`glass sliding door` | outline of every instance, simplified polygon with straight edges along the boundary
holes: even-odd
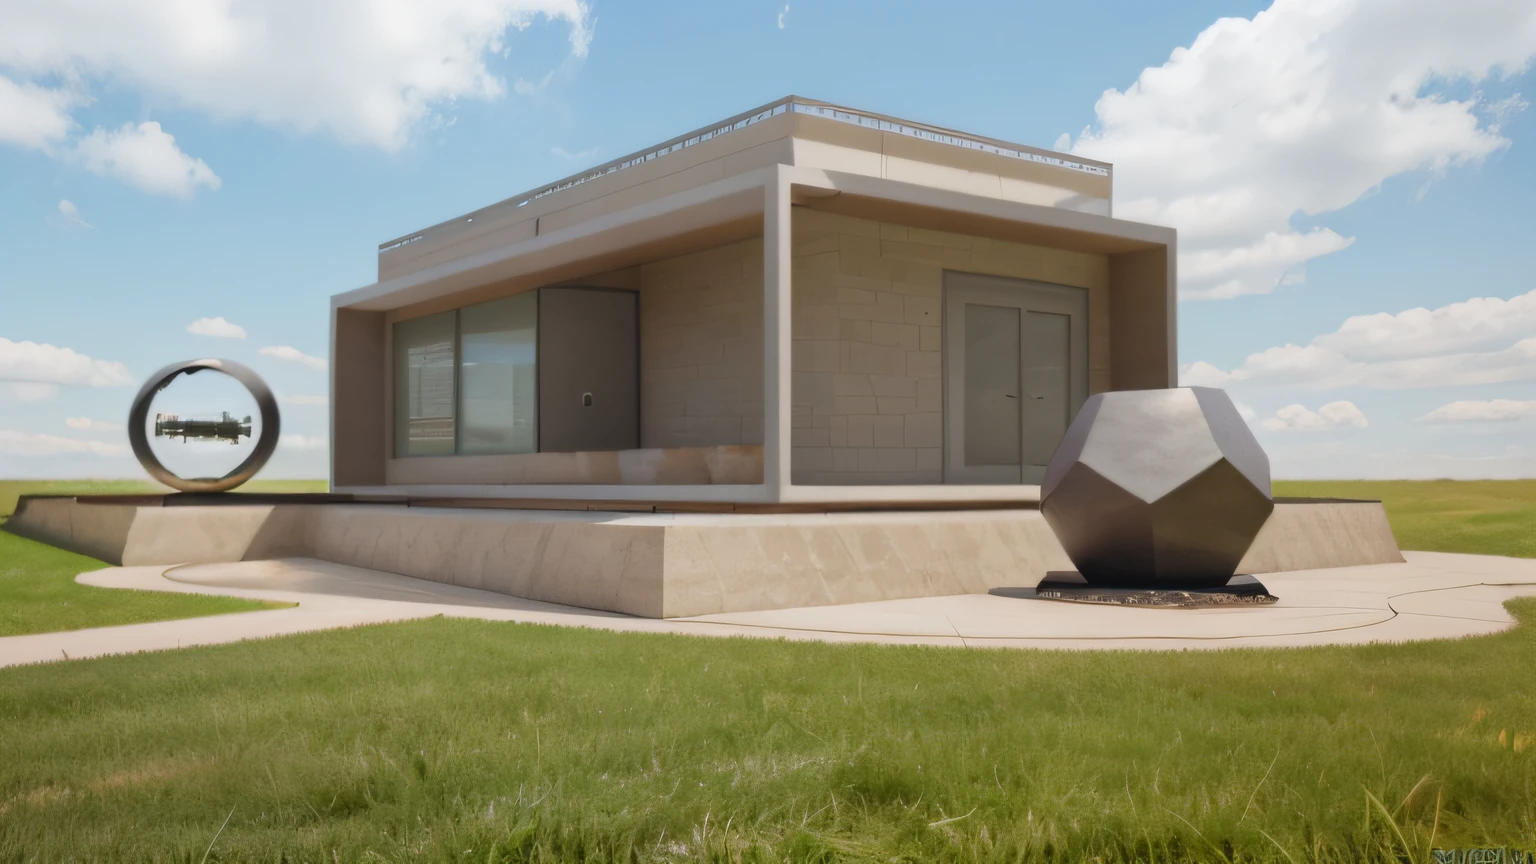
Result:
[[[456,312],[451,311],[395,323],[393,328],[394,392],[394,452],[396,457],[453,454],[455,445],[456,366],[455,361]]]
[[[639,447],[638,296],[635,291],[560,285],[392,324],[394,457],[457,455],[518,455],[549,451],[608,451]]]
[[[537,452],[537,355],[538,303],[536,291],[460,309],[460,335],[458,453],[463,454],[519,454]]]

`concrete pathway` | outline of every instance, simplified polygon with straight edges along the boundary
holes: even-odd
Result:
[[[95,586],[207,594],[299,603],[293,608],[55,633],[0,638],[0,666],[224,643],[333,628],[441,616],[600,628],[616,631],[849,642],[1070,649],[1198,649],[1396,642],[1489,634],[1514,624],[1501,604],[1512,597],[1536,595],[1536,560],[1409,552],[1406,563],[1264,575],[1263,581],[1280,600],[1272,606],[1191,610],[1101,607],[987,594],[914,599],[664,620],[638,618],[516,598],[490,592],[307,559],[159,567],[119,567],[82,574],[76,581]]]

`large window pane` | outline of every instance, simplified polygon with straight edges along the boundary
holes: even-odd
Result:
[[[393,330],[394,373],[395,453],[397,457],[423,455],[450,455],[454,453],[455,419],[454,412],[455,378],[454,350],[456,313],[451,311],[397,323]]]
[[[537,299],[534,291],[517,296],[465,308],[460,311],[461,357],[459,450],[460,454],[529,453],[537,450]]]

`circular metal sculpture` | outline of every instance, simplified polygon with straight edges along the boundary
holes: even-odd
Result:
[[[129,416],[128,429],[132,451],[145,470],[157,481],[182,492],[222,492],[235,488],[250,479],[269,459],[276,447],[280,432],[280,418],[275,398],[263,380],[249,367],[231,360],[199,359],[170,364],[152,375],[135,397]],[[230,376],[243,385],[256,401],[260,413],[261,431],[255,447],[248,457],[222,478],[183,478],[167,470],[160,462],[149,445],[146,432],[148,413],[154,397],[178,376],[195,374],[206,370],[213,370]],[[155,434],[200,439],[223,439],[237,444],[240,437],[250,435],[252,418],[248,416],[241,422],[226,412],[220,420],[184,420],[174,415],[156,415]]]
[[[1128,588],[1209,588],[1226,584],[1273,509],[1268,458],[1225,392],[1210,387],[1100,393],[1089,398],[1072,423],[1046,469],[1042,487],[1041,511],[1088,585]]]

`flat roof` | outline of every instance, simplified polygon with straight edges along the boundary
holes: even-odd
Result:
[[[999,156],[1106,177],[1113,175],[1111,164],[1052,151],[849,108],[792,95],[771,103],[561,179],[555,182],[507,198],[470,213],[470,218],[485,211],[519,207],[582,184],[731,133],[784,114],[802,114]],[[386,252],[424,239],[435,228],[463,222],[465,217],[461,216],[409,233],[379,245],[379,252]]]

